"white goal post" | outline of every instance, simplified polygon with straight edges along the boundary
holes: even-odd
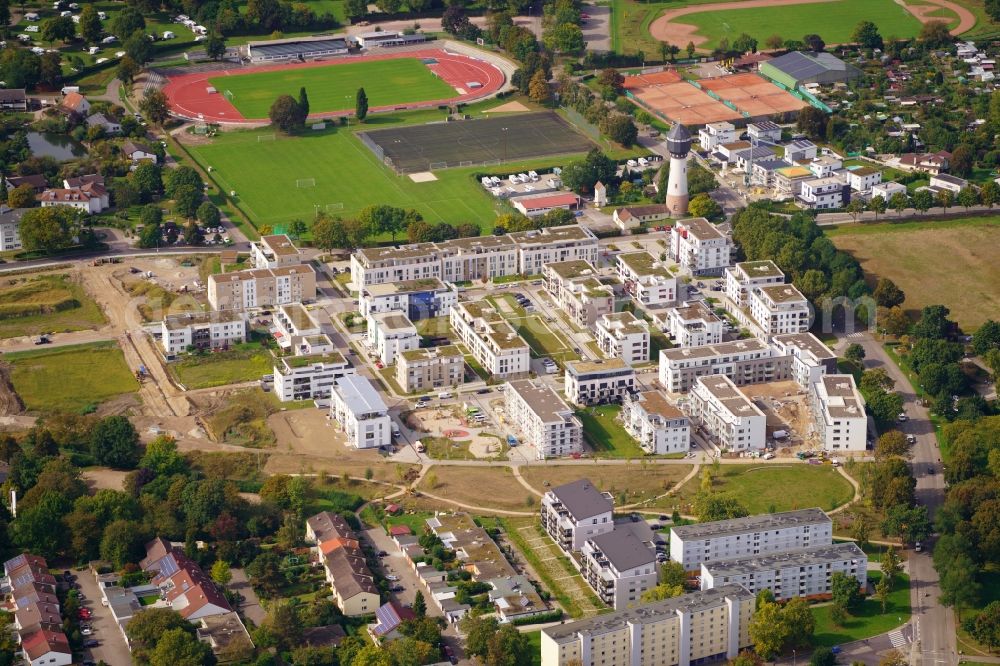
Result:
[[[433,171],[434,170],[444,169],[448,166],[447,162],[436,162],[429,164],[429,170]]]
[[[307,188],[316,186],[316,182],[314,178],[305,178],[301,179],[296,179],[296,188]]]
[[[259,142],[270,141],[274,141],[276,138],[275,134],[262,134],[257,136],[257,141]]]
[[[222,92],[225,98],[230,101],[233,101],[235,96],[234,95],[229,89],[227,89]]]

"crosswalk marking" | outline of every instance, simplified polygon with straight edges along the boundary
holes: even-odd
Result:
[[[907,644],[908,641],[901,630],[895,630],[887,634],[894,649],[895,648],[899,648]]]

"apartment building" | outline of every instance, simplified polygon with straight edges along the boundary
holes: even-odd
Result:
[[[808,208],[816,210],[839,208],[846,204],[845,194],[849,192],[849,188],[839,176],[830,175],[803,181],[797,199],[800,203]]]
[[[29,209],[12,209],[0,204],[0,251],[7,251],[20,250],[23,246],[20,238],[19,229],[22,215]]]
[[[565,363],[564,394],[574,404],[586,406],[607,403],[620,403],[626,394],[634,391],[636,387],[635,370],[621,358],[611,358],[603,361],[572,361]]]
[[[734,125],[728,122],[717,122],[715,123],[709,123],[699,130],[698,135],[700,144],[703,150],[711,153],[717,145],[730,143],[738,140],[738,134]]]
[[[671,527],[670,550],[671,560],[682,564],[687,572],[699,571],[703,563],[713,563],[717,561],[751,557],[832,544],[832,521],[819,507],[793,511],[681,526]]]
[[[359,250],[351,256],[351,278],[355,289],[362,291],[372,285],[436,278],[448,283],[486,279],[518,274],[530,275],[539,274],[544,263],[577,259],[593,262],[597,260],[598,240],[590,230],[578,225],[568,225],[504,235],[456,239],[439,243],[422,243],[390,248],[370,248]]]
[[[166,354],[175,354],[186,351],[190,348],[203,349],[223,349],[246,341],[248,332],[247,318],[243,312],[201,312],[168,316],[161,323],[161,344]]]
[[[452,328],[474,357],[489,374],[500,379],[522,377],[527,375],[530,369],[530,347],[516,332],[512,326],[491,306],[485,301],[457,303],[451,308],[449,319]]]
[[[672,598],[546,628],[541,631],[541,666],[688,666],[735,658],[742,649],[750,646],[749,625],[754,611],[755,599],[753,594],[738,585],[729,585]]]
[[[275,395],[283,402],[295,400],[318,399],[330,399],[332,388],[337,380],[345,376],[355,374],[355,370],[339,351],[334,351],[331,344],[325,351],[293,356],[284,356],[276,359],[273,366],[274,384]]]
[[[299,303],[291,303],[277,308],[273,318],[273,322],[275,329],[274,335],[280,347],[285,350],[291,350],[298,355],[306,338],[314,338],[322,334],[322,330],[319,323],[306,308]]]
[[[597,321],[594,331],[595,339],[603,354],[609,358],[618,358],[630,365],[649,362],[650,358],[650,333],[648,324],[627,310],[622,312],[603,314]]]
[[[871,192],[872,198],[878,196],[882,197],[885,202],[889,202],[894,194],[900,193],[907,194],[908,190],[906,186],[896,182],[889,181],[887,182],[883,182],[873,187]]]
[[[780,197],[785,198],[798,196],[801,192],[803,183],[815,179],[814,175],[807,167],[799,165],[794,165],[776,169],[774,173],[774,185],[775,191]]]
[[[350,374],[339,378],[334,382],[331,393],[330,415],[347,437],[348,444],[360,449],[375,448],[389,445],[391,441],[391,421],[388,413],[388,409],[368,379],[356,375]]]
[[[658,379],[662,387],[671,393],[686,392],[691,390],[697,378],[703,376],[725,375],[739,386],[749,384],[784,380],[791,377],[791,359],[787,356],[780,355],[767,344],[757,339],[743,339],[719,344],[661,350]]]
[[[676,453],[687,453],[690,448],[691,429],[688,417],[675,406],[669,403],[663,393],[656,389],[624,395],[621,419],[625,430],[638,442],[640,447],[649,455],[662,455]]]
[[[865,401],[858,390],[852,375],[846,374],[827,374],[811,386],[811,390],[814,418],[820,440],[825,450],[835,452],[851,451],[864,452],[867,448],[867,416],[865,412]]]
[[[692,218],[676,222],[670,232],[669,249],[670,257],[679,263],[681,267],[694,275],[719,274],[730,265],[733,246],[729,237],[704,218]]]
[[[618,255],[616,261],[617,273],[624,286],[625,292],[631,295],[636,301],[645,306],[661,306],[674,303],[679,298],[678,281],[655,257],[647,252],[631,252]]]
[[[448,345],[437,347],[417,349],[402,352],[397,359],[395,378],[397,383],[404,392],[409,393],[447,387],[456,387],[464,382],[464,358],[457,346]]]
[[[580,570],[583,577],[602,601],[618,611],[640,604],[642,593],[657,585],[659,566],[656,561],[656,550],[652,541],[653,535],[647,524],[627,522],[616,525],[612,532],[593,536],[585,542],[580,552]]]
[[[851,190],[863,193],[871,191],[874,187],[882,182],[882,172],[876,168],[864,166],[853,169],[845,169],[843,173]]]
[[[341,515],[330,512],[323,512],[306,519],[305,541],[313,545],[331,588],[335,602],[344,615],[355,617],[374,613],[380,607],[380,595],[363,553],[357,536]]]
[[[272,307],[282,305],[316,299],[316,278],[314,270],[309,265],[301,264],[271,269],[251,269],[228,273],[210,275],[208,279],[208,300],[212,309],[217,311]]]
[[[781,127],[772,121],[765,120],[747,124],[747,133],[751,138],[776,143],[781,140],[782,132]]]
[[[755,288],[776,285],[781,285],[785,283],[785,275],[773,261],[767,260],[758,261],[740,262],[725,270],[725,293],[730,302],[737,307],[747,306],[750,292]]]
[[[843,169],[843,161],[834,155],[820,155],[811,161],[808,167],[817,179],[827,178],[833,176]]]
[[[543,528],[564,553],[568,555],[581,549],[586,541],[599,535],[609,533],[614,529],[613,510],[613,501],[610,493],[599,491],[588,479],[579,479],[548,490],[541,500],[541,523]]]
[[[451,307],[458,302],[457,288],[452,284],[446,284],[437,277],[373,285],[362,290],[359,299],[359,308],[361,315],[367,318],[369,315],[392,311],[402,312],[412,321],[441,316],[448,316]]]
[[[536,457],[541,460],[580,453],[582,449],[582,424],[571,408],[554,390],[538,381],[526,380],[515,380],[508,383],[504,392],[505,414],[512,428],[521,434],[523,441],[536,448]]]
[[[286,234],[262,236],[259,241],[251,243],[251,260],[254,266],[259,269],[271,269],[304,264],[302,255]]]
[[[665,333],[677,347],[694,347],[721,343],[724,330],[724,320],[720,317],[703,301],[696,301],[689,303],[685,303],[678,307],[668,308],[661,319]]]
[[[771,338],[771,346],[779,356],[789,356],[791,363],[791,375],[802,388],[809,388],[825,374],[833,374],[837,372],[836,354],[810,332],[778,335]]]
[[[788,163],[793,163],[812,160],[816,158],[818,148],[815,143],[805,139],[800,139],[792,141],[785,145],[784,158]]]
[[[583,260],[571,260],[543,265],[542,273],[546,287],[559,309],[563,310],[579,327],[591,328],[600,316],[614,311],[614,291],[612,287],[601,283],[597,276],[598,272],[591,263]]]
[[[745,396],[729,378],[723,375],[698,378],[691,392],[688,406],[691,417],[709,436],[709,440],[724,451],[736,451],[759,450],[764,448],[766,437],[766,416],[749,398]]]
[[[420,337],[415,326],[405,315],[397,311],[390,311],[381,313],[369,315],[367,319],[367,345],[377,356],[383,365],[389,366],[393,364],[401,353],[419,348]]]
[[[829,544],[778,553],[726,560],[703,562],[701,566],[701,590],[713,589],[718,586],[736,584],[755,594],[766,589],[771,591],[777,601],[785,601],[797,597],[803,597],[810,600],[823,600],[831,598],[833,574],[838,572],[855,579],[862,588],[867,584],[867,556],[855,542]]]
[[[742,321],[740,314],[749,311],[749,315],[755,324],[759,334],[768,339],[772,336],[793,333],[802,333],[808,331],[811,323],[809,302],[797,288],[789,284],[754,287],[748,298],[748,308],[733,313],[737,319]]]

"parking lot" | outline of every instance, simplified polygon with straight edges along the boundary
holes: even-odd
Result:
[[[86,637],[99,641],[99,646],[84,650],[85,658],[96,662],[102,661],[112,666],[131,664],[131,654],[121,633],[109,609],[101,604],[101,593],[93,573],[88,569],[73,570],[80,590],[85,598],[82,606],[91,610],[92,616],[89,622],[93,632],[92,636]]]

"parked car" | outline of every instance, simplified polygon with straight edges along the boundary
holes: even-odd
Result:
[[[395,575],[387,575],[386,578],[389,581],[395,582],[400,580],[399,576]]]
[[[387,557],[388,555],[387,551],[381,550],[377,552],[378,557]]]
[[[101,643],[95,639],[87,639],[82,644],[84,648],[91,648],[96,647]]]
[[[400,585],[397,585],[390,588],[390,592],[392,592],[396,593],[401,592],[405,590],[404,586]]]
[[[88,636],[92,635],[93,631],[92,629],[88,628],[81,628],[81,634],[84,636]]]

